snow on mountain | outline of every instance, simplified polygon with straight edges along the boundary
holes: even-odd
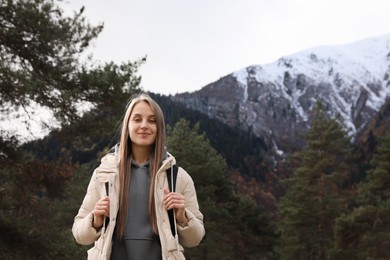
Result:
[[[297,133],[308,127],[311,113],[317,101],[321,100],[328,109],[329,114],[333,116],[339,113],[346,128],[351,130],[350,135],[356,134],[383,104],[390,95],[390,34],[379,37],[366,39],[358,42],[337,46],[322,46],[302,51],[295,54],[283,57],[272,63],[261,65],[250,66],[234,72],[209,85],[194,93],[186,93],[175,95],[175,99],[184,103],[189,107],[196,109],[220,120],[230,125],[246,128],[260,136],[267,136],[273,140],[269,143],[276,143],[278,148],[287,140],[292,141]]]
[[[338,71],[342,77],[346,80],[345,84],[351,84],[357,81],[366,82],[364,81],[383,80],[377,78],[376,75],[383,75],[388,72],[390,45],[390,33],[380,38],[372,38],[354,43],[340,46],[323,46],[310,49],[288,56],[280,58],[278,61],[262,66],[261,65],[255,66],[257,69],[256,78],[259,82],[263,80],[277,82],[282,79],[280,72],[284,67],[296,75],[303,72],[309,77],[315,78],[319,81],[327,81],[330,76],[334,75],[334,71]],[[232,73],[243,86],[247,85],[247,76],[248,78],[247,68],[244,68]]]
[[[356,131],[354,125],[349,120],[352,113],[353,100],[357,100],[361,86],[370,93],[367,101],[367,105],[374,110],[378,110],[383,103],[385,99],[390,93],[390,88],[384,86],[378,91],[368,88],[370,83],[379,83],[383,81],[389,71],[390,34],[379,38],[374,38],[347,45],[331,47],[318,47],[303,51],[280,59],[276,62],[261,66],[254,66],[255,73],[252,76],[259,82],[264,81],[273,82],[278,87],[283,87],[282,83],[284,78],[280,72],[286,69],[290,72],[290,77],[296,77],[300,74],[304,73],[306,77],[313,79],[318,83],[332,81],[336,84],[331,85],[335,97],[334,102],[340,102],[340,112],[346,123],[352,130]],[[296,105],[303,120],[307,120],[307,115],[299,106],[297,102],[301,92],[297,90],[293,95],[289,95],[282,91],[283,96],[288,99]],[[248,70],[245,68],[233,73],[242,88],[247,89]],[[338,85],[342,85],[342,88],[337,88]]]

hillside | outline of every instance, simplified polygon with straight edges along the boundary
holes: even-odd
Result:
[[[273,149],[275,155],[283,156],[284,153],[288,153],[301,148],[303,144],[301,134],[306,131],[310,124],[313,109],[318,101],[324,104],[330,116],[340,116],[345,127],[353,137],[362,130],[368,122],[378,111],[390,94],[390,34],[381,37],[371,38],[354,43],[340,46],[323,46],[303,51],[289,56],[283,57],[272,63],[263,65],[253,65],[231,73],[193,93],[182,93],[174,96],[174,100],[182,103],[189,107],[221,121],[232,127],[238,127],[263,138],[268,146]]]

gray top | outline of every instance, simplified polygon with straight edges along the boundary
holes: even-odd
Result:
[[[114,241],[111,259],[162,259],[161,246],[158,236],[153,231],[150,223],[148,211],[149,209],[149,189],[150,185],[149,162],[141,165],[134,161],[132,161],[131,167],[130,188],[129,186],[128,201],[129,204],[128,209],[127,220],[124,235],[122,241]],[[128,258],[121,258],[126,254]]]
[[[129,186],[128,201],[129,205],[128,208],[127,221],[123,239],[145,239],[149,240],[155,238],[150,222],[148,213],[149,207],[149,191],[150,183],[149,166],[149,162],[147,162],[143,165],[139,166],[137,162],[132,161],[131,167],[130,188]]]

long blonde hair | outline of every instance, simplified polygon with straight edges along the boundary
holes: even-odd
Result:
[[[135,105],[140,102],[147,102],[150,106],[155,116],[157,128],[156,139],[150,155],[150,166],[149,171],[150,177],[149,200],[149,217],[153,230],[157,235],[157,226],[156,213],[154,203],[154,187],[156,174],[162,163],[164,151],[166,143],[166,135],[165,122],[162,110],[156,102],[147,94],[141,93],[131,100],[131,101],[128,105],[123,121],[121,129],[119,152],[119,178],[120,184],[119,207],[116,229],[116,237],[119,241],[124,233],[128,209],[128,199],[129,185],[131,173],[131,157],[132,159],[131,141],[128,128],[129,120]]]

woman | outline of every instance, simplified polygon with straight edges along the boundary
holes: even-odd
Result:
[[[88,250],[88,259],[185,259],[183,252],[183,247],[193,247],[198,245],[204,236],[203,215],[199,210],[194,183],[186,171],[179,167],[176,184],[176,192],[169,191],[166,170],[176,163],[175,158],[165,150],[166,133],[163,114],[158,104],[146,94],[140,94],[130,102],[124,117],[122,126],[120,144],[115,147],[115,151],[109,153],[102,158],[100,166],[95,170],[88,186],[86,195],[74,221],[72,232],[77,242],[84,245],[95,243],[94,247]],[[171,231],[169,219],[167,211],[174,208],[177,233],[176,239]]]

